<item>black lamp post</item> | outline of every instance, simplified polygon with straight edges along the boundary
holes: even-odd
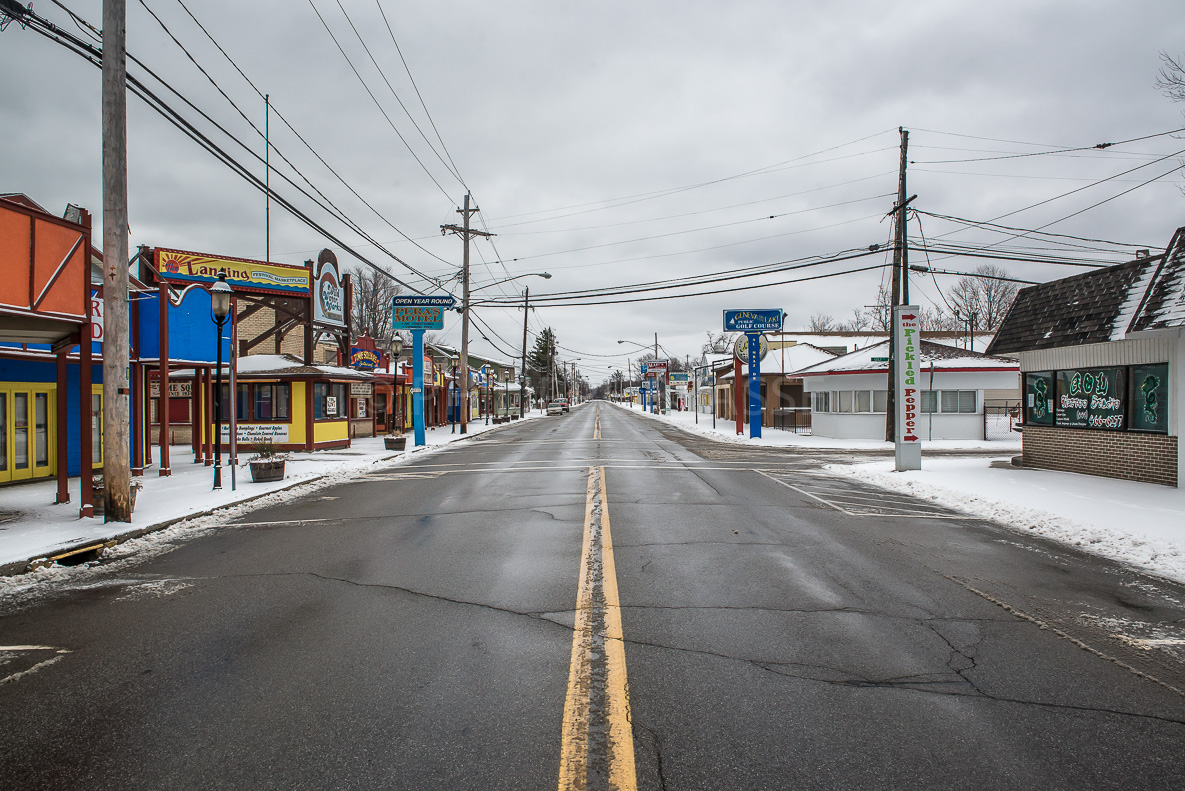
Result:
[[[221,451],[222,403],[222,332],[230,312],[232,291],[226,280],[226,271],[219,272],[219,279],[210,288],[212,318],[217,327],[216,375],[215,398],[215,436],[214,441],[215,453],[213,490],[221,490]]]
[[[451,375],[453,382],[453,390],[454,394],[453,403],[449,405],[449,413],[451,425],[451,433],[456,433],[456,424],[458,416],[460,393],[457,383],[457,376],[458,368],[455,362],[451,367]]]
[[[400,434],[404,434],[404,423],[403,400],[399,397],[398,379],[399,359],[401,355],[403,344],[402,336],[396,334],[390,342],[389,350],[391,367],[393,378],[393,403],[389,406],[388,421],[389,426],[394,416],[398,416]],[[390,411],[395,412],[393,416]]]

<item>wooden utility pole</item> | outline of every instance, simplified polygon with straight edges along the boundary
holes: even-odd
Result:
[[[442,233],[451,232],[461,235],[463,240],[462,297],[462,338],[460,368],[459,372],[461,387],[459,404],[461,412],[460,419],[460,433],[467,433],[468,411],[468,352],[470,267],[469,260],[469,241],[474,236],[490,237],[494,234],[469,229],[470,216],[480,210],[476,207],[470,209],[470,195],[467,191],[464,200],[464,208],[456,211],[463,216],[463,227],[450,224],[441,226]]]
[[[103,414],[103,467],[105,486],[105,521],[130,522],[132,513],[129,448],[129,345],[126,90],[126,0],[103,0],[102,112],[104,273]],[[87,475],[88,465],[84,458],[81,474]],[[160,401],[167,403],[167,392]]]
[[[905,304],[908,299],[906,279],[904,274],[907,260],[905,246],[907,236],[905,224],[906,216],[906,182],[908,131],[899,127],[900,139],[899,187],[897,203],[894,209],[894,245],[891,294],[891,304],[888,311],[889,319],[889,348],[887,406],[885,440],[889,442],[895,442],[895,401],[896,379],[895,369],[897,353],[896,346],[896,335],[893,329],[893,307],[900,304]]]
[[[524,320],[522,350],[522,366],[520,382],[520,419],[525,417],[526,402],[527,366],[528,317],[529,315],[529,286],[524,290]]]

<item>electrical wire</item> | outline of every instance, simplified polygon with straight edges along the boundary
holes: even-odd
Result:
[[[455,202],[419,157],[398,129],[358,71],[320,12],[315,5],[312,0],[308,0],[309,4],[356,77],[397,136],[408,150],[424,172],[440,191],[450,202]]]
[[[947,164],[1001,160],[1053,155],[1095,150],[1104,150],[1112,147],[1168,135],[1176,134],[1185,131],[1185,127],[1163,132],[1112,142],[1069,148],[1064,148],[1047,151],[1012,154],[989,157],[926,161],[910,160],[910,164]]]
[[[426,254],[446,264],[450,263],[421,245],[393,223],[346,181],[296,129],[281,112],[242,70],[234,60],[190,10],[183,0],[176,0],[183,10],[224,57],[227,61],[260,98],[268,102],[271,109],[281,121],[312,154],[338,181],[379,219],[409,242]],[[384,252],[413,273],[431,283],[435,280],[428,277],[389,251]],[[383,242],[375,246],[380,249],[391,242]],[[279,155],[279,151],[269,140],[269,144]]]

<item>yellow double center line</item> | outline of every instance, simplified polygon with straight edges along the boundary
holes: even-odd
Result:
[[[614,791],[636,791],[636,778],[630,708],[620,608],[608,512],[604,467],[589,467],[582,551],[568,687],[564,708],[558,791],[573,791],[606,787]]]

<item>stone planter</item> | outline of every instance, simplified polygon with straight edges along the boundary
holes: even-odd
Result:
[[[250,461],[250,465],[252,480],[254,482],[274,482],[283,480],[285,476],[285,459],[269,460]]]
[[[385,449],[389,451],[404,451],[406,448],[407,437],[402,435],[400,436],[385,436],[384,439]]]

